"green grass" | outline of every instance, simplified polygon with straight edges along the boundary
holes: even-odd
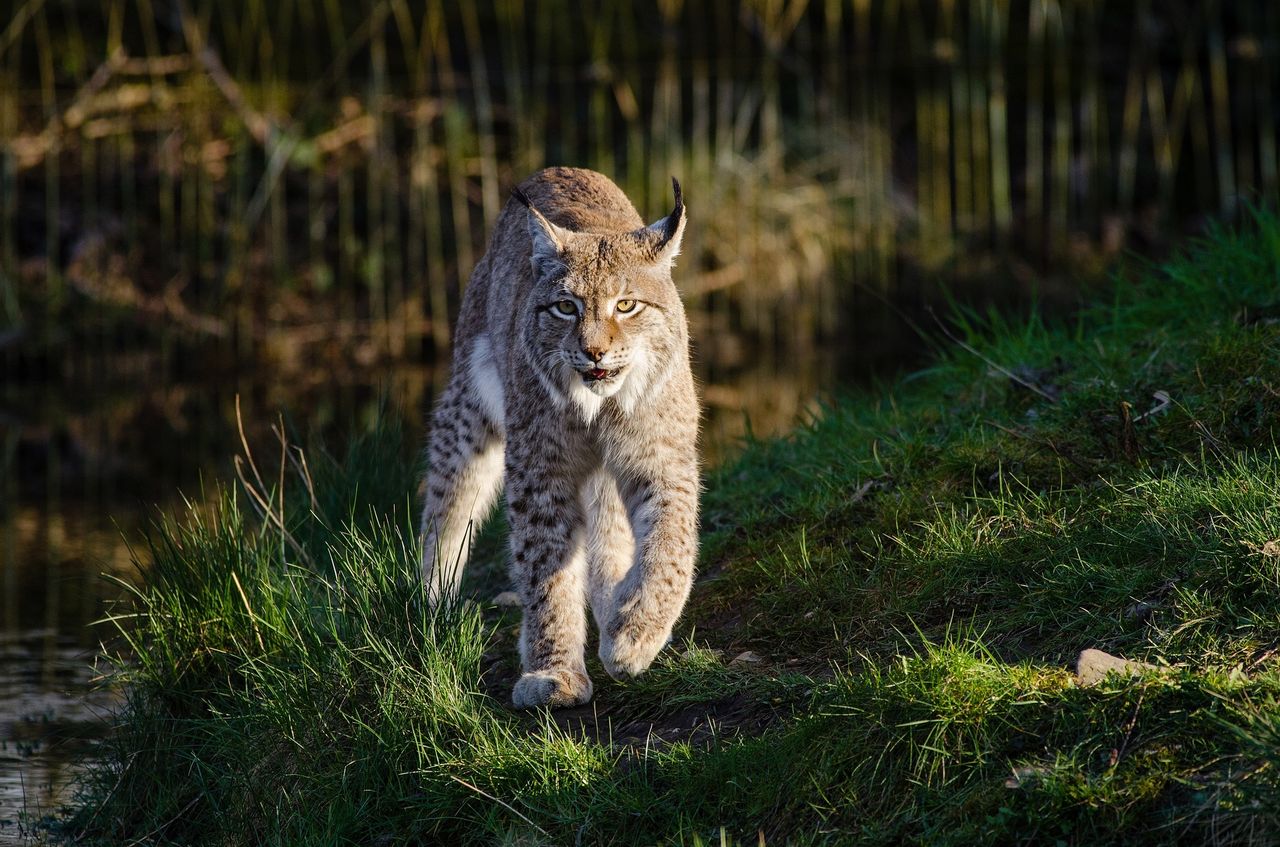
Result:
[[[597,702],[576,712],[521,714],[507,708],[517,618],[483,602],[501,586],[501,528],[483,537],[471,603],[433,613],[422,604],[411,511],[418,472],[395,432],[359,438],[342,459],[310,455],[314,486],[285,482],[287,537],[229,491],[154,531],[150,566],[124,629],[131,647],[117,674],[130,694],[108,752],[58,831],[90,841],[256,844],[510,843],[515,844],[877,843],[1272,844],[1280,840],[1280,598],[1280,221],[1264,214],[1238,231],[1219,231],[1167,265],[1141,268],[1115,283],[1108,298],[1065,325],[958,314],[934,366],[877,392],[840,400],[786,439],[753,443],[707,479],[703,572],[675,647],[640,681],[615,685],[596,668]],[[1080,687],[1069,667],[1086,646],[1159,666],[1141,675]],[[751,649],[761,662],[731,661]]]

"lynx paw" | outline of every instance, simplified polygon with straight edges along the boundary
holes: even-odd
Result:
[[[658,654],[670,641],[669,632],[655,628],[646,628],[624,624],[611,636],[602,631],[601,635],[599,655],[608,674],[615,680],[638,676],[650,666]]]
[[[589,677],[583,672],[565,668],[525,672],[514,686],[512,699],[515,708],[556,707],[566,707],[584,704],[591,699],[593,688]]]

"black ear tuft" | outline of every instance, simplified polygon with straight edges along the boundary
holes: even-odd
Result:
[[[665,219],[662,233],[656,249],[661,250],[678,232],[684,217],[684,205],[681,187],[674,175],[671,179],[674,191],[675,201],[674,209]]]

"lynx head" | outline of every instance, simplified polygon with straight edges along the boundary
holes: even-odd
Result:
[[[573,231],[552,223],[518,190],[516,196],[527,208],[534,282],[529,315],[524,316],[524,339],[535,371],[554,396],[572,401],[590,422],[606,398],[614,396],[624,411],[631,412],[645,395],[668,377],[675,362],[684,358],[688,334],[683,308],[670,272],[682,239],[686,218],[680,186],[674,178],[675,208],[666,218],[632,231],[606,234]]]

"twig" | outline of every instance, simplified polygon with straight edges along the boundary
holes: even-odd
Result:
[[[244,457],[253,473],[258,484],[263,492],[267,490],[265,485],[253,459],[251,451],[248,444],[243,425],[240,402],[240,395],[237,393],[235,397],[235,408],[238,431],[244,453]]]
[[[184,0],[179,0],[178,5],[183,31],[192,55],[243,123],[256,142],[269,152],[267,167],[242,218],[242,224],[246,233],[254,230],[280,177],[301,139],[284,135],[274,120],[251,106],[244,96],[240,87],[228,71],[215,50],[205,44],[203,36]]]
[[[138,76],[166,76],[181,73],[189,70],[191,66],[191,58],[186,55],[153,56],[127,59],[121,67],[121,73]]]
[[[1116,753],[1116,764],[1125,753],[1132,737],[1145,695],[1145,690],[1140,689],[1138,698],[1131,716],[1127,724],[1125,735]]]
[[[257,507],[262,518],[277,527],[285,540],[299,557],[309,565],[314,565],[312,558],[287,529],[283,520],[283,505],[278,515],[272,504],[276,496],[269,493],[255,464],[245,435],[240,407],[240,398],[238,393],[235,399],[237,425],[245,456],[235,456],[233,463],[238,477],[251,502]],[[258,485],[256,486],[250,481],[244,471],[246,463],[252,471]],[[280,500],[283,504],[283,484],[280,491]]]
[[[52,115],[40,133],[18,150],[19,166],[23,169],[33,167],[43,161],[50,153],[54,146],[59,129],[79,126],[84,121],[83,105],[91,97],[105,87],[114,75],[125,63],[127,56],[123,48],[117,47],[95,70],[88,80],[79,88],[66,108]],[[14,139],[9,144],[16,145],[19,139]],[[0,44],[0,53],[3,53],[3,44]]]
[[[947,338],[991,367],[1020,385],[1032,391],[1053,403],[1058,402],[1056,398],[1033,383],[1026,380],[992,360],[973,347],[954,335],[938,317],[931,307],[929,313]]]
[[[1157,390],[1152,396],[1157,401],[1157,405],[1145,412],[1133,418],[1134,423],[1139,422],[1146,418],[1164,411],[1172,404],[1172,399],[1168,392],[1161,390]]]
[[[281,141],[278,133],[272,131],[264,145],[271,149],[266,169],[252,197],[243,217],[244,232],[250,233],[255,229],[279,180],[300,140],[298,137],[288,136]]]
[[[63,112],[60,118],[56,117],[50,122],[49,130],[53,129],[56,123],[60,121],[63,126],[75,127],[83,123],[84,117],[82,110],[84,104],[92,96],[103,89],[111,79],[124,65],[127,60],[127,54],[122,47],[117,47],[95,70],[91,77],[77,92],[73,100]]]
[[[129,280],[125,280],[122,285],[107,285],[104,280],[84,271],[85,257],[76,246],[67,273],[67,278],[76,290],[92,300],[114,306],[125,306],[147,316],[177,322],[187,329],[220,338],[225,337],[228,331],[225,321],[216,317],[191,311],[181,299],[181,291],[186,285],[180,274],[176,275],[159,295],[147,295]],[[101,250],[101,244],[89,247],[88,250]]]
[[[283,426],[282,416],[278,425],[273,425],[272,430],[277,436],[281,443],[282,452],[281,485],[283,491],[283,463],[287,458],[301,478],[307,490],[313,511],[318,510],[318,502],[315,494],[314,485],[305,457],[305,453],[300,447],[288,445]]]
[[[280,464],[278,474],[278,491],[280,495],[279,504],[279,512],[280,524],[284,524],[286,520],[284,490],[285,492],[285,474],[288,451],[288,447],[283,427],[283,418],[281,413],[278,417],[279,424],[278,428],[273,426],[281,445]]]
[[[1120,446],[1127,460],[1131,462],[1137,462],[1141,452],[1132,416],[1132,404],[1122,400],[1119,405],[1120,419]]]
[[[550,840],[551,836],[546,830],[539,826],[532,820],[508,803],[493,795],[486,792],[458,777],[454,775],[450,774],[450,778],[467,788],[488,799],[499,804],[511,812],[536,829]]]
[[[266,145],[274,128],[270,120],[250,106],[243,96],[239,86],[227,71],[216,52],[206,45],[200,29],[185,0],[178,0],[177,7],[183,34],[194,60],[201,66],[227,102],[238,115],[258,144]]]
[[[256,616],[252,609],[241,583],[238,578],[236,572],[232,569],[231,576],[248,614],[252,626],[261,651],[266,652],[265,644],[256,620]]]
[[[1256,658],[1252,660],[1246,668],[1249,671],[1259,667],[1278,652],[1280,649],[1280,642],[1263,651]]]
[[[1003,425],[998,422],[991,419],[986,419],[985,423],[998,429],[1010,435],[1035,444],[1035,439],[1023,433],[1009,427]]]
[[[1208,446],[1216,455],[1223,456],[1225,452],[1219,440],[1208,428],[1202,421],[1195,419],[1192,426],[1201,434],[1202,442]]]
[[[304,481],[311,503],[312,512],[317,512],[319,507],[314,484],[304,452],[301,448],[295,446],[290,454],[290,460]]]
[[[269,503],[247,479],[243,469],[245,463],[242,457],[237,456],[234,460],[237,475],[244,489],[261,517],[277,527],[285,540],[299,557],[309,565],[314,565],[312,558],[286,528]]]

